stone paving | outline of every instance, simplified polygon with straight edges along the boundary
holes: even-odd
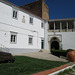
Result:
[[[15,55],[26,56],[36,58],[48,60],[57,61],[67,62],[67,60],[57,57],[51,54],[50,51],[46,50],[43,50],[43,52],[39,52],[27,53],[17,54]]]

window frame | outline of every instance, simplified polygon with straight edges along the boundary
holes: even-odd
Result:
[[[55,30],[60,30],[60,22],[59,21],[55,21]]]
[[[18,19],[18,10],[14,9],[12,11],[12,18],[17,19]],[[17,11],[17,16],[15,17],[14,11],[16,13]]]
[[[41,38],[41,49],[44,49],[44,38]]]
[[[29,23],[33,25],[33,17],[29,17]]]
[[[28,43],[29,45],[33,45],[33,37],[34,36],[30,35],[28,37]],[[31,41],[29,40],[32,39]]]
[[[49,25],[49,30],[54,30],[54,22],[50,22]]]
[[[41,22],[41,28],[45,29],[44,28],[44,24],[45,23]]]
[[[74,22],[72,21],[68,21],[68,29],[74,29]]]
[[[62,21],[62,30],[66,30],[67,28],[67,26],[66,21]]]
[[[12,32],[10,31],[10,42],[11,44],[17,44],[17,32]],[[11,36],[13,35],[13,41]],[[15,41],[14,41],[14,38],[15,38]],[[14,36],[16,36],[14,37]]]

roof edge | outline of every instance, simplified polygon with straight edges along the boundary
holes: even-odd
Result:
[[[21,7],[11,3],[12,2],[10,2],[6,0],[0,0],[2,2],[6,2],[8,4],[12,7],[13,6],[21,10],[22,11],[27,13],[40,19],[46,21],[46,20],[37,15],[36,15],[33,13],[22,8]]]

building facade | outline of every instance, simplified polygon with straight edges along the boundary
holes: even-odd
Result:
[[[2,0],[0,0],[0,41],[1,49],[3,45],[4,46],[8,48],[10,53],[15,54],[21,53],[34,52],[39,51],[39,50],[44,48],[44,35],[45,31],[44,30],[44,26],[46,21],[39,17],[34,15],[29,12],[22,9],[21,8],[14,5],[6,1]],[[3,48],[4,50],[4,47]]]
[[[70,49],[75,49],[75,43],[74,45],[75,41],[74,39],[75,37],[75,18],[71,18],[69,19],[61,19],[51,20],[47,23],[49,23],[48,26],[48,40],[47,38],[48,42],[48,49],[51,49],[49,50],[54,49],[61,49],[65,50]]]
[[[37,52],[41,50],[42,49],[49,50],[51,51],[53,49],[65,49],[63,50],[71,49],[75,49],[75,39],[74,41],[75,37],[75,18],[65,19],[59,19],[53,20],[49,20],[49,18],[48,11],[49,13],[48,7],[45,3],[44,0],[39,0],[35,2],[25,5],[24,5],[20,7],[17,6],[12,4],[5,0],[0,0],[0,51],[4,51],[8,52],[7,51],[13,54],[25,53],[32,52]],[[33,7],[35,6],[36,8]]]

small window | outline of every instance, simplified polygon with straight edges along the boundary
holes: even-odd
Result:
[[[18,11],[17,10],[13,10],[13,18],[17,19]]]
[[[44,28],[44,23],[41,23],[41,27]]]
[[[30,23],[33,24],[33,19],[34,18],[30,17]]]
[[[11,32],[10,39],[10,43],[15,44],[17,43],[17,33],[13,32]]]
[[[29,44],[33,44],[33,36],[29,36]]]

